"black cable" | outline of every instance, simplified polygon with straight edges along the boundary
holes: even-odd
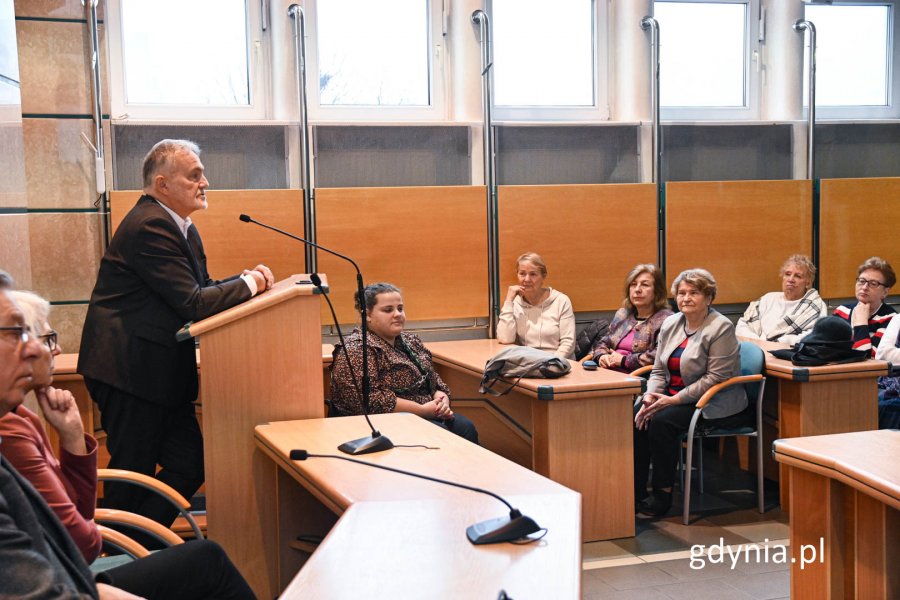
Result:
[[[362,396],[360,388],[351,362],[349,356],[341,329],[337,319],[335,310],[327,292],[322,287],[321,280],[317,274],[312,274],[311,279],[314,284],[320,290],[322,297],[326,300],[333,318],[338,334],[343,354],[347,362],[348,367],[354,387],[359,395]]]
[[[416,473],[378,464],[367,462],[345,456],[328,454],[316,454],[310,453],[304,450],[291,450],[289,455],[291,460],[305,460],[309,457],[342,459],[349,462],[415,477],[443,484],[486,494],[498,500],[510,509],[511,513],[520,516],[520,512],[499,495],[484,489],[480,488]]]

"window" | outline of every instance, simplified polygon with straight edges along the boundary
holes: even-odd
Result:
[[[308,0],[305,4],[307,23],[307,54],[312,68],[307,71],[311,117],[317,120],[443,120],[443,6],[441,0]]]
[[[493,33],[493,66],[495,118],[502,120],[607,119],[609,113],[606,96],[606,56],[598,57],[598,31],[606,32],[606,2],[602,2],[600,11],[594,0],[555,0],[550,11],[543,0],[491,0],[488,7]]]
[[[756,69],[751,67],[751,60],[758,57],[756,34],[758,19],[749,16],[757,13],[756,1],[738,0],[703,1],[661,0],[654,2],[654,15],[660,26],[660,104],[663,118],[676,119],[756,118],[758,89]]]
[[[252,35],[250,31],[259,31],[259,3],[240,0],[121,0],[108,3],[110,30],[111,99],[114,119],[123,116],[134,119],[265,118],[265,96],[259,83],[262,78],[261,67],[265,62],[259,34]]]
[[[816,70],[816,95],[817,117],[897,117],[896,101],[897,95],[891,84],[898,79],[892,76],[893,61],[892,35],[895,25],[894,7],[892,3],[864,3],[805,6],[805,19],[813,23],[817,33]],[[808,103],[808,76],[809,36],[805,34],[803,90],[804,108]]]

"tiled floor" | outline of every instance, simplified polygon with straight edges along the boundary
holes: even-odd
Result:
[[[681,522],[681,500],[676,487],[675,505],[667,518],[656,520],[637,520],[636,537],[584,544],[583,549],[583,598],[616,600],[669,598],[694,600],[777,599],[789,597],[789,568],[782,547],[788,544],[789,531],[787,518],[777,505],[778,486],[767,481],[765,514],[756,511],[755,479],[747,473],[721,465],[714,453],[706,452],[706,493],[700,496],[695,489],[692,499],[692,521],[688,527]]]

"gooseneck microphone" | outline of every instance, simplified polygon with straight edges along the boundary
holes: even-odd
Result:
[[[532,518],[524,515],[507,501],[496,493],[480,488],[387,466],[363,461],[339,455],[325,454],[314,454],[302,449],[290,450],[289,456],[291,460],[302,461],[312,458],[331,458],[338,459],[447,485],[489,495],[503,503],[510,511],[509,516],[492,519],[473,524],[466,529],[467,538],[474,545],[490,544],[518,540],[543,530]]]
[[[387,450],[394,447],[391,441],[374,428],[369,417],[370,399],[370,381],[367,358],[368,334],[363,278],[360,270],[356,262],[347,256],[285,231],[258,221],[246,214],[242,214],[238,217],[242,222],[255,224],[311,246],[349,262],[356,271],[357,286],[360,303],[361,330],[363,343],[362,348],[362,397],[363,413],[371,431],[371,435],[341,444],[338,449],[343,452],[355,455],[365,454]],[[347,356],[348,368],[352,371],[352,366]]]

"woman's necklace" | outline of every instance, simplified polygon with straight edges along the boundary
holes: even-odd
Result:
[[[683,330],[686,336],[689,337],[693,336],[702,326],[703,321],[705,321],[706,316],[704,316],[703,320],[700,321],[700,325],[693,329],[694,330],[689,330],[687,320],[686,318],[683,326]],[[709,314],[707,311],[707,316]]]

